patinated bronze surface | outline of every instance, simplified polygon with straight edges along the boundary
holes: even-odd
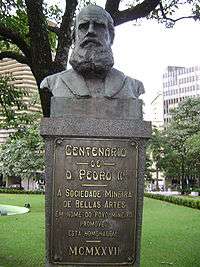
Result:
[[[133,263],[135,258],[136,214],[137,192],[137,163],[138,157],[137,144],[129,139],[110,139],[88,138],[58,138],[54,144],[54,165],[52,205],[53,203],[50,244],[51,262],[57,264],[82,264],[88,265],[97,263],[103,265],[109,264],[118,265],[129,264]]]
[[[109,13],[99,6],[91,5],[82,9],[80,13],[77,16],[76,20],[75,45],[70,58],[70,63],[73,69],[66,70],[46,77],[42,82],[40,88],[42,89],[46,89],[55,97],[62,97],[82,99],[100,97],[98,98],[117,99],[138,99],[139,96],[144,93],[144,88],[142,82],[131,78],[113,67],[114,63],[113,53],[111,47],[114,40],[114,23],[112,18]]]

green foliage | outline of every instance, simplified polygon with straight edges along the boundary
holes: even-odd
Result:
[[[187,197],[169,196],[157,194],[147,193],[145,193],[145,197],[151,198],[163,201],[169,202],[174,204],[188,207],[196,209],[200,209],[200,199],[195,199]]]
[[[32,190],[27,191],[18,189],[4,188],[0,188],[0,195],[1,193],[8,194],[44,194],[44,191],[38,190],[30,191]]]
[[[15,78],[10,74],[6,75],[0,75],[0,109],[1,113],[0,114],[3,118],[0,122],[0,128],[7,129],[15,129],[19,132],[23,130],[27,125],[31,125],[33,121],[37,121],[40,116],[39,112],[33,113],[29,113],[29,109],[35,105],[40,103],[39,97],[38,93],[33,94],[30,96],[30,100],[25,102],[23,99],[29,95],[27,90],[23,88],[18,88],[14,86]]]
[[[166,144],[165,146],[171,154],[174,153],[174,162],[176,162],[176,168],[177,172],[181,173],[181,179],[187,179],[192,176],[195,178],[197,174],[199,177],[200,149],[200,98],[189,98],[180,104],[178,108],[172,111],[172,118],[171,122],[164,133],[166,137]]]
[[[149,150],[157,167],[164,172],[166,177],[174,178],[178,179],[181,183],[182,189],[190,188],[194,184],[199,181],[200,177],[200,98],[188,98],[188,99],[180,103],[180,105],[175,109],[171,111],[172,118],[170,123],[165,130],[161,131],[156,130],[153,134],[149,146]]]
[[[149,142],[148,151],[151,156],[153,160],[156,164],[156,168],[160,169],[161,167],[162,151],[163,137],[160,131],[156,128],[154,128],[152,134],[151,138]]]
[[[30,44],[29,35],[29,28],[25,2],[24,0],[5,0],[4,3],[0,4],[0,20],[3,25],[16,32],[20,34],[20,36],[28,43],[26,44]],[[50,5],[50,7],[47,3],[43,3],[43,11],[47,20],[59,25],[61,21],[62,15],[62,10],[56,5]],[[16,51],[20,52],[18,48],[13,43],[12,44],[8,38],[8,40],[2,39],[4,40],[0,40],[0,51],[5,51],[7,50]],[[55,51],[57,36],[55,33],[49,31],[49,39],[52,47],[52,51]]]
[[[47,24],[53,24],[53,25],[58,27],[60,25],[62,18],[63,10],[60,9],[56,4],[54,5],[49,6],[47,3],[44,3],[43,6],[43,11],[45,15],[47,22]],[[57,44],[57,37],[56,33],[49,31],[48,30],[49,43],[50,41],[52,51],[55,53]]]
[[[146,157],[145,172],[145,180],[148,181],[152,179],[152,165],[153,163],[151,159],[150,158],[149,154],[147,154]]]
[[[181,102],[178,108],[171,111],[171,112],[173,119],[170,126],[174,128],[174,130],[179,130],[183,131],[183,135],[188,136],[192,134],[196,133],[200,131],[200,98],[187,98],[186,100]]]
[[[43,141],[39,133],[39,120],[41,117],[41,112],[28,112],[28,110],[23,110],[21,113],[17,114],[8,120],[7,121],[6,128],[15,129],[15,132],[7,139],[6,143],[1,146],[0,151],[0,172],[5,176],[19,176],[22,178],[28,178],[38,171],[42,172],[44,168],[44,146]],[[29,105],[32,106],[38,102],[38,96],[33,96],[29,102]],[[19,98],[20,102],[23,100]]]
[[[47,2],[46,4],[45,2],[43,5],[43,11],[47,19],[48,20],[52,21],[57,24],[60,24],[62,17],[62,15],[63,11],[58,7],[59,6],[55,4],[55,5],[48,6]]]
[[[27,42],[29,42],[28,31],[28,23],[25,4],[23,0],[4,0],[0,7],[0,20],[2,24],[11,29],[14,31],[18,32]],[[6,40],[5,39],[0,42],[0,51],[5,51],[9,49],[9,50],[14,51],[18,51],[20,50],[16,46],[11,43],[10,44],[10,39]]]
[[[44,146],[43,141],[39,133],[38,126],[38,122],[32,124],[34,125],[27,126],[29,127],[20,128],[13,134],[1,148],[0,157],[0,172],[5,176],[19,176],[23,179],[24,178],[28,178],[34,175],[34,173],[39,171],[43,171],[44,167]]]
[[[182,195],[189,195],[191,193],[191,189],[187,188],[182,188],[184,189],[179,189],[179,191],[181,194]]]
[[[23,97],[27,95],[26,89],[16,88],[13,84],[15,80],[14,77],[13,78],[11,74],[7,75],[0,75],[0,104],[1,114],[5,119],[5,120],[1,122],[1,127],[4,128],[3,125],[5,125],[12,121],[16,115],[16,113],[20,110],[26,110],[27,107],[23,100]]]

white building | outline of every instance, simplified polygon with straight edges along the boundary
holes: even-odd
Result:
[[[185,98],[192,97],[199,97],[200,95],[200,66],[183,67],[179,66],[168,66],[166,73],[163,74],[163,109],[164,123],[165,123],[169,122],[170,118],[170,109],[177,107],[178,103],[185,99]]]

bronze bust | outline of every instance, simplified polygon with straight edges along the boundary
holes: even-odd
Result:
[[[121,72],[113,67],[114,63],[113,55],[111,47],[114,39],[114,23],[109,13],[99,6],[91,5],[81,10],[76,19],[76,31],[75,46],[73,50],[69,61],[73,69],[66,70],[47,77],[41,82],[41,88],[48,88],[54,97],[80,98],[99,97],[105,97],[111,99],[115,98],[122,99],[130,98],[137,99],[140,95],[144,93],[144,89],[143,84],[139,81],[126,76]]]

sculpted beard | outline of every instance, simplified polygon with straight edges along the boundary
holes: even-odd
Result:
[[[89,43],[83,47],[79,46],[81,45],[76,45],[72,53],[69,61],[73,68],[74,69],[78,72],[84,75],[89,75],[92,73],[97,74],[101,74],[106,73],[111,69],[114,64],[113,54],[110,45],[109,47],[101,46],[97,46],[92,43]]]

